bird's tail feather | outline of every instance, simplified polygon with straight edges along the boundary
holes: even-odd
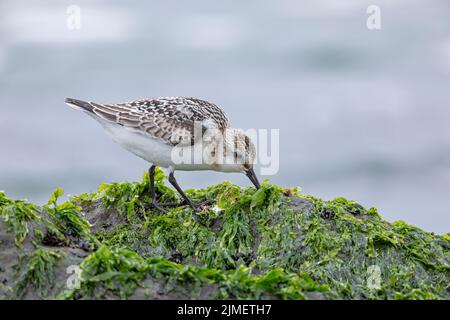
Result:
[[[77,109],[81,109],[85,111],[92,112],[93,112],[93,105],[89,102],[84,101],[71,98],[66,98],[65,101],[65,103],[72,107]]]

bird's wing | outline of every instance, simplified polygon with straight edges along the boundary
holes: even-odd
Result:
[[[228,125],[228,118],[221,109],[214,104],[206,101],[194,98],[176,97],[169,97],[167,98],[146,99],[120,104],[100,104],[91,102],[89,103],[92,107],[92,112],[101,118],[135,129],[172,145],[191,145],[195,143],[207,129],[214,129],[225,130]],[[196,131],[200,129],[200,137]]]

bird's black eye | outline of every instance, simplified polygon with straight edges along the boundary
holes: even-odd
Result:
[[[250,140],[248,136],[245,136],[245,140],[244,138],[245,144],[245,149],[247,152],[250,148]]]

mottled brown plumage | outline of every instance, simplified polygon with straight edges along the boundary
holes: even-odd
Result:
[[[201,126],[202,132],[208,129],[219,129],[223,131],[228,127],[229,123],[228,119],[224,112],[216,105],[207,101],[190,97],[165,97],[158,98],[138,100],[126,103],[112,104],[101,104],[93,102],[83,102],[87,105],[78,104],[89,111],[106,120],[112,121],[127,127],[131,127],[150,135],[172,145],[189,144],[194,144],[194,132],[196,123]],[[73,99],[69,99],[69,103],[79,102]]]

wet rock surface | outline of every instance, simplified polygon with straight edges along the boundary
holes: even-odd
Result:
[[[57,204],[57,199],[61,192],[56,192],[48,205],[41,207],[10,199],[0,192],[0,299],[305,299],[448,299],[450,276],[450,236],[427,233],[402,221],[390,223],[383,220],[374,208],[367,209],[352,201],[342,198],[327,201],[300,194],[294,190],[266,184],[258,191],[225,183],[202,190],[189,190],[189,194],[195,201],[214,200],[215,205],[207,207],[194,218],[190,209],[183,205],[163,214],[149,207],[148,182],[145,176],[142,182],[102,185],[97,194],[83,194],[65,203]],[[165,201],[177,200],[171,189],[165,187],[160,177],[158,187],[159,197]]]

